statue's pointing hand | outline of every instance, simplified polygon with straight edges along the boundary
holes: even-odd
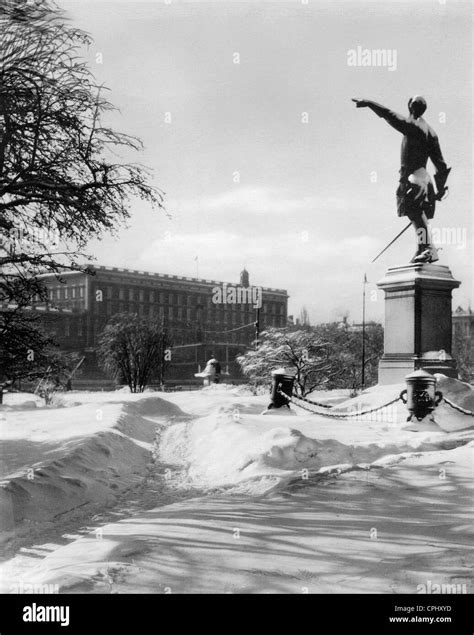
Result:
[[[367,100],[356,98],[352,98],[352,101],[356,103],[356,107],[358,108],[367,107],[368,105],[368,104]]]

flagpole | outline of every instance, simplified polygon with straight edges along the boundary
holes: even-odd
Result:
[[[199,267],[198,256],[195,257],[196,267],[196,277],[199,278]]]
[[[362,327],[362,358],[361,381],[361,388],[364,389],[365,383],[365,331],[366,309],[366,289],[367,277],[364,273],[363,290],[363,304]]]

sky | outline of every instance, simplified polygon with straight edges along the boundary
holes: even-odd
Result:
[[[446,161],[452,168],[449,197],[438,205],[433,225],[441,241],[440,264],[446,264],[463,284],[454,294],[454,307],[472,302],[472,4],[453,0],[370,1],[310,0],[185,2],[177,0],[59,0],[73,23],[91,33],[95,43],[84,53],[98,81],[110,88],[109,99],[119,110],[107,119],[116,129],[141,137],[146,147],[136,160],[152,169],[152,182],[166,193],[165,206],[170,217],[140,201],[132,201],[129,227],[88,246],[99,264],[239,283],[240,269],[248,268],[251,284],[288,290],[290,314],[297,316],[305,304],[313,323],[338,319],[348,312],[350,320],[361,320],[363,273],[367,273],[367,319],[383,320],[383,293],[375,286],[388,267],[407,263],[415,249],[414,233],[410,230],[374,264],[370,261],[407,223],[396,215],[395,194],[398,178],[401,135],[367,109],[356,109],[350,98],[365,96],[406,114],[408,97],[421,93],[429,102],[425,118],[437,132]],[[349,65],[356,48],[386,51],[385,65]]]

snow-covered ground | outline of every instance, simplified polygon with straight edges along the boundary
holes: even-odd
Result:
[[[472,450],[474,446],[473,419],[441,405],[435,412],[436,424],[406,424],[406,408],[400,402],[375,414],[340,420],[314,415],[293,407],[290,413],[261,416],[269,398],[252,396],[246,388],[220,385],[197,391],[174,393],[69,393],[61,396],[61,404],[47,408],[27,395],[7,395],[0,411],[1,434],[0,493],[4,562],[0,570],[0,590],[8,592],[36,589],[82,592],[416,592],[418,584],[454,582],[471,593],[469,562],[472,540]],[[362,410],[388,402],[404,386],[379,386],[337,406],[337,410]],[[439,376],[439,388],[456,403],[473,410],[473,388]],[[334,403],[343,396],[331,395]]]

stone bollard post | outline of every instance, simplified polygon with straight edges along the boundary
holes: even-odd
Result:
[[[419,422],[425,417],[433,412],[443,397],[442,393],[436,390],[436,378],[426,371],[419,369],[405,377],[407,388],[400,393],[400,397],[407,407],[409,414],[407,421],[411,421],[414,416]]]
[[[272,371],[271,402],[268,407],[269,410],[285,406],[289,409],[289,401],[287,398],[280,394],[279,390],[290,396],[292,395],[295,376],[284,369],[280,369]]]

